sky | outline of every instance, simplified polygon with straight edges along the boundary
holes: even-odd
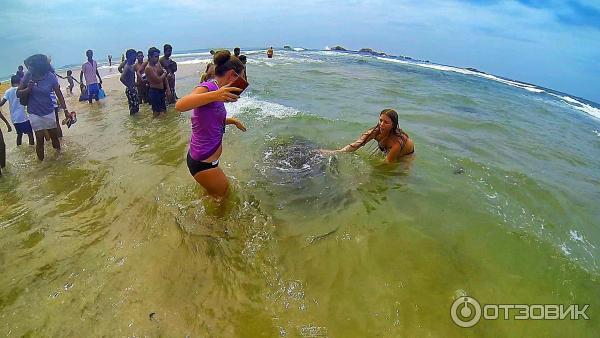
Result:
[[[85,61],[85,50],[93,49],[98,59],[104,59],[109,53],[118,58],[128,48],[147,50],[151,46],[173,45],[175,51],[236,46],[251,48],[288,45],[318,49],[338,45],[351,49],[367,47],[392,54],[409,56],[438,63],[462,67],[472,67],[494,74],[554,89],[600,103],[600,0],[519,0],[507,1],[485,0],[357,0],[249,1],[149,0],[125,2],[118,0],[45,0],[0,0],[0,56],[0,77],[10,75],[27,56],[37,53],[50,55],[56,67]]]

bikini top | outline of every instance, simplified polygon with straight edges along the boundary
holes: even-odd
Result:
[[[409,137],[403,130],[400,130],[400,134],[398,138],[401,148],[400,147],[400,152],[402,151]],[[384,145],[378,141],[378,146],[380,150],[381,151],[385,154],[389,153],[389,149]]]

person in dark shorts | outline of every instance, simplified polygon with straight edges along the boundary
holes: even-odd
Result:
[[[22,79],[17,75],[13,75],[11,78],[11,83],[12,87],[5,92],[3,97],[0,101],[0,108],[7,102],[9,103],[10,115],[17,134],[17,138],[16,142],[19,147],[22,143],[22,138],[23,134],[27,134],[29,138],[29,145],[35,145],[33,131],[24,107],[20,102],[20,100],[17,96],[16,91]]]
[[[136,87],[134,64],[136,60],[136,54],[137,56],[136,50],[130,49],[126,51],[126,62],[121,75],[120,80],[126,87],[125,93],[128,100],[129,109],[131,116],[139,112],[139,104],[138,95]]]
[[[157,48],[153,47],[148,50],[148,64],[145,68],[145,74],[146,74],[149,86],[148,93],[148,99],[153,111],[155,117],[164,114],[166,111],[165,93],[170,94],[169,84],[167,80],[167,72],[164,70],[159,62],[160,51]]]

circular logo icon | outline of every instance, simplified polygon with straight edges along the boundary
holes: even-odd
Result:
[[[466,328],[472,327],[478,323],[481,317],[481,307],[478,301],[474,298],[467,296],[463,296],[456,299],[452,304],[450,312],[452,319],[454,323],[461,327]]]

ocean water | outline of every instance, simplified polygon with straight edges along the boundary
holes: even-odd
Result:
[[[32,148],[14,146],[14,134],[6,133],[8,166],[0,182],[0,334],[8,336],[102,336],[332,337],[597,336],[600,332],[599,310],[600,236],[600,111],[592,103],[539,87],[452,67],[331,51],[277,51],[275,59],[265,59],[262,51],[249,52],[248,74],[251,86],[238,102],[226,105],[229,113],[246,123],[247,133],[227,128],[221,165],[230,180],[232,191],[229,201],[221,206],[205,197],[186,169],[185,156],[190,132],[189,113],[178,114],[171,107],[165,119],[153,119],[146,105],[137,117],[130,117],[122,87],[107,90],[108,97],[99,105],[80,104],[69,98],[70,107],[78,111],[78,123],[66,132],[63,152],[38,163]],[[589,320],[518,321],[510,320],[482,321],[469,330],[456,326],[449,315],[452,302],[462,295],[471,295],[484,304],[589,304]],[[396,108],[402,128],[416,141],[416,156],[395,165],[382,165],[382,157],[371,144],[354,154],[323,156],[317,149],[342,147],[377,122],[379,110]],[[177,56],[182,69],[177,88],[180,97],[194,87],[209,55],[201,51]],[[115,76],[114,69],[103,68],[109,79]]]

